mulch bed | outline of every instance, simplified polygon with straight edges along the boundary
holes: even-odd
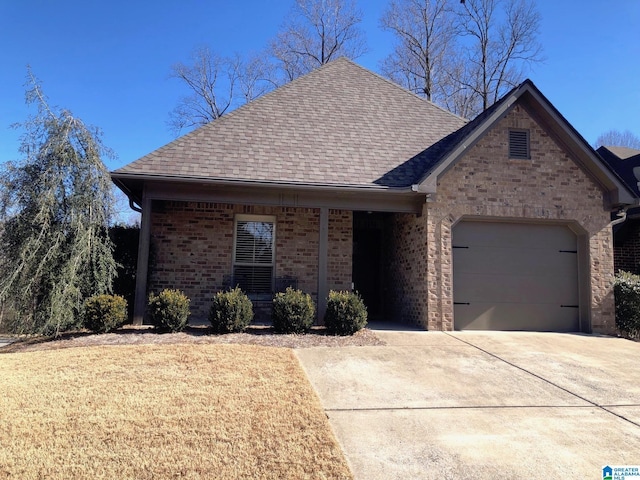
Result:
[[[215,334],[207,326],[190,326],[181,333],[157,333],[151,326],[132,326],[128,325],[114,332],[105,334],[95,334],[85,331],[66,333],[57,338],[45,337],[19,337],[11,344],[0,349],[0,353],[9,353],[104,345],[167,344],[189,343],[198,344],[245,344],[289,348],[364,346],[385,345],[383,341],[379,339],[373,331],[365,328],[351,336],[337,336],[329,335],[324,327],[313,327],[308,334],[276,334],[270,326],[252,325],[243,333]]]

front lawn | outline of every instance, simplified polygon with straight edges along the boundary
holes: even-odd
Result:
[[[335,479],[352,478],[317,398],[290,349],[249,345],[177,344],[98,346],[0,354],[0,478],[33,479],[163,479],[167,478],[206,479]]]

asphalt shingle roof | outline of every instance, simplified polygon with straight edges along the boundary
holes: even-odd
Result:
[[[465,120],[442,109],[342,57],[164,146],[115,172],[130,174],[293,183],[300,184],[406,187],[418,182],[442,152],[438,147],[431,154],[428,148],[464,126]]]

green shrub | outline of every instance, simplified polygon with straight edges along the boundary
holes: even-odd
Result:
[[[251,322],[254,315],[252,302],[244,292],[238,287],[224,292],[219,292],[214,295],[209,314],[209,318],[213,331],[217,333],[221,333],[242,332]]]
[[[160,331],[178,332],[183,330],[187,324],[188,317],[190,314],[189,306],[190,302],[189,298],[182,292],[178,290],[165,289],[156,296],[152,292],[149,297],[148,313],[153,325]]]
[[[616,324],[622,334],[632,337],[636,337],[640,336],[640,276],[632,274],[628,272],[621,271],[616,275],[614,285],[616,312],[615,314]]]
[[[106,333],[122,326],[127,321],[127,302],[121,295],[108,295],[104,294],[91,297],[86,300],[84,306],[84,326],[91,331],[98,333]]]
[[[364,327],[367,322],[367,310],[360,296],[356,292],[342,291],[335,291],[331,290],[329,294],[326,312],[324,318],[325,325],[329,333],[337,335],[351,335]]]
[[[310,330],[314,320],[315,310],[315,306],[311,296],[291,287],[287,287],[285,292],[277,293],[273,299],[272,322],[274,330],[279,333],[304,333]]]

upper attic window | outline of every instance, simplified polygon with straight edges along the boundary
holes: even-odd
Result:
[[[529,130],[521,130],[509,129],[509,158],[514,159],[530,159],[530,153]]]

